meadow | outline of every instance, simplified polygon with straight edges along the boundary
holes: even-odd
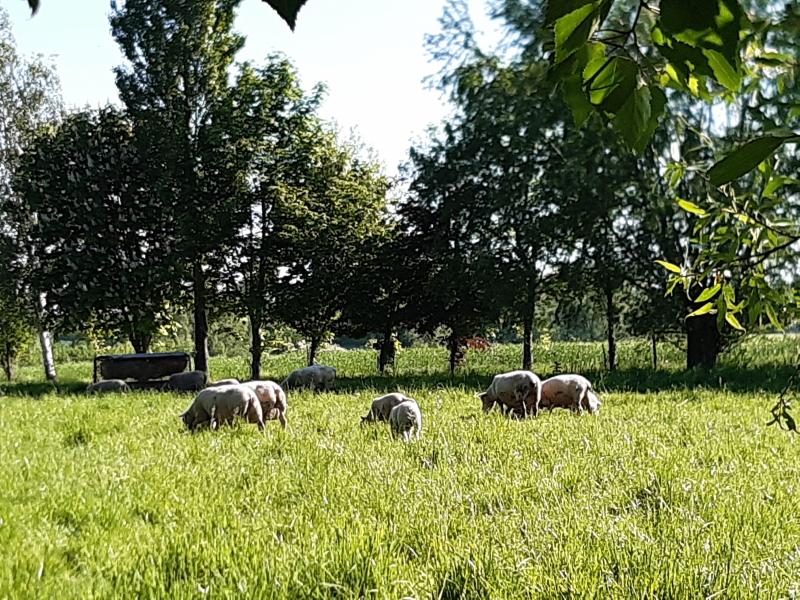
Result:
[[[583,372],[595,381],[604,405],[597,417],[556,411],[523,422],[481,413],[476,395],[497,372],[518,367],[520,347],[504,346],[469,354],[467,365],[449,378],[444,349],[417,348],[400,351],[396,374],[376,375],[374,351],[323,352],[319,362],[336,366],[340,377],[335,393],[290,393],[287,431],[270,422],[264,435],[245,423],[216,432],[185,433],[177,416],[191,403],[192,395],[152,392],[87,397],[82,391],[91,374],[91,362],[61,364],[59,387],[43,383],[36,367],[22,368],[19,383],[0,386],[0,598],[190,597],[335,598],[797,598],[800,588],[800,437],[765,425],[770,408],[793,371],[798,337],[757,337],[729,352],[712,373],[684,372],[681,350],[668,343],[659,348],[659,369],[653,371],[647,342],[623,341],[618,373],[605,374],[600,344],[552,343],[536,347],[537,370],[543,377],[557,370]],[[385,425],[359,427],[359,419],[377,394],[397,388],[417,398],[424,414],[423,439],[407,445],[392,439]],[[264,375],[278,380],[303,363],[296,353],[264,358]],[[213,378],[247,376],[246,358],[213,358]]]

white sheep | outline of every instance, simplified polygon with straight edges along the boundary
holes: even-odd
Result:
[[[395,392],[384,395],[377,398],[372,401],[371,407],[367,415],[361,418],[362,425],[364,423],[380,421],[384,422],[388,421],[392,409],[399,404],[405,401],[415,401],[399,392]]]
[[[240,383],[239,379],[231,378],[229,379],[223,379],[209,384],[205,387],[215,387],[225,385],[235,385]]]
[[[216,430],[221,424],[230,424],[238,417],[246,418],[248,422],[257,424],[260,430],[264,429],[264,420],[260,401],[255,391],[249,387],[240,384],[207,388],[200,391],[195,398],[191,406],[180,416],[189,430],[194,430],[207,425]]]
[[[278,420],[285,429],[287,425],[286,412],[288,408],[287,396],[279,384],[273,381],[266,380],[246,381],[242,385],[246,386],[255,391],[261,404],[262,412],[265,420]]]
[[[118,379],[109,379],[107,380],[102,380],[88,385],[86,389],[86,394],[105,393],[115,393],[130,392],[130,387],[124,380]]]
[[[280,385],[286,389],[294,389],[309,388],[313,390],[324,389],[326,392],[332,389],[336,376],[336,369],[325,365],[314,365],[292,371]]]
[[[566,408],[579,413],[586,409],[593,413],[599,412],[601,402],[594,392],[588,379],[580,375],[574,374],[563,374],[546,379],[541,386],[541,407],[549,409],[558,408]]]
[[[194,370],[196,371],[181,372],[170,375],[169,379],[162,387],[162,391],[167,390],[171,390],[183,392],[194,392],[202,390],[206,385],[208,376],[205,371]]]
[[[407,400],[395,406],[391,411],[389,415],[389,421],[392,433],[397,436],[401,436],[405,442],[409,442],[413,438],[419,439],[422,431],[422,415],[418,404],[412,400]]]
[[[502,409],[510,409],[515,415],[526,416],[530,414],[534,416],[538,415],[541,397],[541,382],[538,376],[530,371],[518,370],[496,375],[493,379],[487,391],[478,395],[482,402],[482,410],[488,413],[496,404]]]

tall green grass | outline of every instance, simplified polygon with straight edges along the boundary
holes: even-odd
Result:
[[[62,366],[63,387],[57,390],[38,385],[36,371],[24,372],[27,383],[5,389],[0,411],[0,598],[214,597],[295,598],[563,598],[792,598],[800,594],[800,438],[764,426],[774,380],[784,375],[793,357],[787,341],[763,340],[725,360],[718,371],[689,382],[678,364],[653,373],[644,365],[624,366],[617,379],[604,377],[601,415],[578,417],[561,410],[522,422],[480,413],[475,394],[494,372],[517,366],[519,347],[502,347],[475,357],[451,381],[443,352],[427,349],[400,352],[397,376],[377,377],[372,352],[330,352],[320,360],[337,367],[342,381],[334,394],[291,393],[287,431],[270,422],[265,435],[249,424],[194,434],[184,432],[177,417],[193,397],[153,392],[87,397],[78,391],[91,374],[90,363]],[[359,418],[380,390],[399,387],[417,398],[424,414],[423,439],[408,445],[393,440],[385,426],[359,427]],[[544,375],[560,360],[563,370],[601,372],[592,362],[596,347],[557,345],[537,354]],[[299,354],[266,359],[265,374],[279,378],[303,363]],[[214,359],[214,377],[245,376],[244,360]],[[756,378],[748,388],[737,371]]]

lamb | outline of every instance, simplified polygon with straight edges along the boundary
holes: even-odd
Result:
[[[107,380],[102,380],[88,385],[86,389],[86,394],[105,393],[118,393],[129,392],[130,388],[124,380],[118,379],[109,379]]]
[[[177,373],[170,375],[169,379],[162,387],[162,391],[167,390],[171,390],[183,392],[196,392],[201,390],[206,387],[208,376],[205,371],[196,370],[185,372]]]
[[[388,421],[391,412],[393,408],[403,402],[409,401],[414,402],[416,401],[401,393],[397,392],[387,394],[373,400],[369,411],[366,416],[361,417],[361,424],[379,421],[384,422]]]
[[[538,415],[541,398],[541,388],[542,384],[538,376],[529,371],[519,370],[496,375],[486,392],[478,395],[482,402],[482,410],[487,413],[496,405],[511,410],[513,414],[523,416],[530,414],[534,416]]]
[[[237,416],[246,417],[248,422],[257,424],[259,429],[263,431],[265,426],[261,404],[255,391],[249,387],[240,384],[214,387],[201,390],[197,395],[191,406],[180,416],[187,428],[192,431],[207,425],[216,430],[220,425],[232,423]]]
[[[287,425],[286,412],[288,408],[287,398],[285,393],[281,386],[275,382],[267,380],[260,381],[256,380],[243,383],[242,385],[246,386],[255,391],[261,405],[263,415],[265,420],[278,420],[284,429]]]
[[[298,369],[289,374],[285,380],[280,385],[286,389],[296,389],[309,388],[313,390],[324,389],[326,392],[332,389],[336,376],[336,369],[325,365],[314,365],[304,368]]]
[[[209,384],[205,387],[216,387],[224,385],[235,385],[240,383],[239,379],[231,378],[229,379],[223,379]]]
[[[422,431],[422,417],[420,409],[418,405],[415,401],[409,399],[396,405],[391,410],[389,416],[389,421],[392,433],[397,436],[402,436],[405,442],[409,442],[413,438],[419,439]]]
[[[579,413],[586,409],[593,413],[598,412],[601,402],[594,392],[591,383],[584,376],[573,374],[565,374],[552,377],[542,382],[541,399],[541,407],[550,409],[557,408],[566,408]]]

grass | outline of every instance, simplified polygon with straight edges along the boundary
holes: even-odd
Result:
[[[578,417],[559,410],[525,422],[480,414],[475,394],[495,372],[517,366],[519,348],[505,346],[475,358],[451,381],[443,351],[426,349],[401,352],[398,377],[374,377],[373,352],[331,352],[320,361],[336,366],[342,379],[336,394],[291,393],[287,432],[272,422],[263,436],[251,424],[191,435],[182,431],[177,415],[191,402],[191,396],[150,392],[88,397],[78,391],[92,373],[89,362],[63,366],[58,390],[36,381],[37,371],[24,369],[22,384],[5,387],[0,412],[0,597],[88,597],[427,598],[636,598],[741,597],[787,598],[800,596],[800,438],[763,425],[776,393],[791,371],[795,339],[781,341],[758,339],[729,356],[713,374],[682,373],[679,353],[664,349],[664,369],[651,372],[634,342],[622,352],[622,373],[601,378],[594,345],[557,345],[538,349],[544,375],[560,360],[564,369],[591,372],[604,391],[601,415]],[[380,391],[397,387],[417,398],[424,414],[423,440],[407,445],[391,440],[386,426],[358,427],[359,418]],[[212,364],[216,378],[246,375],[244,360],[216,358]],[[301,362],[299,355],[268,358],[265,373],[279,378]]]

